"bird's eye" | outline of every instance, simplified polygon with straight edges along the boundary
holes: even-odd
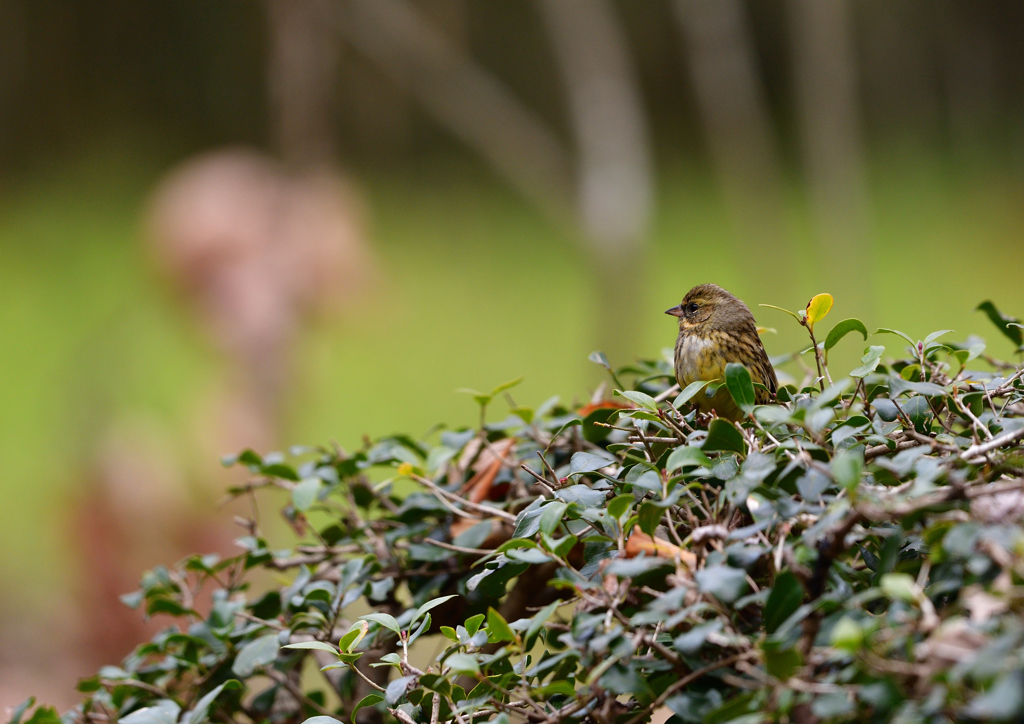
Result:
[[[695,303],[690,303],[686,308],[687,313],[691,314],[695,313],[698,309],[698,305]]]

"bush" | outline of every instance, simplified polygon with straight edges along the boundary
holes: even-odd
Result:
[[[480,428],[441,432],[432,443],[396,434],[349,453],[340,449],[293,449],[289,455],[245,452],[228,463],[245,465],[255,478],[235,495],[287,493],[283,514],[304,540],[285,551],[270,543],[252,520],[237,558],[191,557],[172,570],[155,568],[126,602],[179,620],[122,662],[80,683],[86,698],[65,721],[152,724],[223,722],[474,722],[646,722],[655,713],[674,722],[1019,720],[1024,714],[1024,455],[1024,387],[1021,367],[986,357],[984,342],[944,343],[941,331],[918,341],[893,329],[874,333],[900,350],[897,360],[872,344],[857,369],[839,377],[828,370],[827,353],[848,334],[870,336],[862,323],[850,319],[837,324],[814,349],[805,386],[784,386],[778,404],[755,407],[750,373],[730,364],[724,384],[747,416],[740,424],[694,415],[687,401],[724,383],[697,383],[675,395],[670,360],[645,361],[612,372],[617,397],[573,409],[552,398],[535,409],[514,407],[506,420],[485,424],[485,413],[513,383],[473,397],[480,407]],[[793,316],[812,334],[831,304],[825,294]],[[53,709],[25,705],[11,721],[44,724],[58,719]],[[987,303],[981,307],[1018,347],[1022,327]],[[266,573],[289,576],[287,584],[267,590]]]

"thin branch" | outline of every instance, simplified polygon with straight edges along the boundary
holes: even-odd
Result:
[[[484,555],[496,552],[495,549],[477,549],[458,546],[448,543],[428,538],[424,538],[425,543],[456,552],[474,555]]]
[[[964,460],[973,464],[980,462],[979,458],[987,453],[1024,437],[1024,427],[1007,432],[1002,433],[983,444],[975,444],[965,450],[961,455]]]
[[[469,518],[477,517],[457,508],[447,502],[450,500],[481,513],[502,518],[513,523],[517,520],[516,516],[499,509],[470,501],[443,490],[432,481],[424,477],[414,474],[410,477],[426,487],[450,510],[458,516]]]

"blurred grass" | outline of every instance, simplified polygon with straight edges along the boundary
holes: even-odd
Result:
[[[193,440],[197,411],[223,374],[215,354],[151,268],[136,233],[141,204],[164,164],[151,154],[99,152],[68,165],[40,169],[6,190],[0,203],[0,327],[6,339],[0,350],[0,550],[0,578],[6,591],[0,613],[41,612],[74,573],[74,535],[65,524],[104,428],[136,412],[160,419],[175,439],[187,469],[197,478],[227,480],[216,460],[201,458]],[[553,394],[583,399],[598,376],[588,361],[597,295],[619,292],[592,288],[582,252],[481,169],[437,161],[399,173],[364,178],[383,281],[370,296],[334,319],[319,321],[303,340],[284,444],[329,442],[357,448],[363,434],[424,433],[435,423],[472,424],[475,406],[457,387],[487,388],[524,374],[527,380],[512,392],[518,403],[534,406]],[[871,302],[857,308],[838,298],[825,328],[848,316],[860,316],[870,329],[889,325],[919,337],[937,328],[954,327],[953,340],[980,333],[998,355],[1011,349],[973,308],[989,297],[1006,312],[1024,316],[1020,255],[1024,220],[1021,179],[995,161],[954,161],[884,152],[871,163],[872,237],[865,247],[871,277],[855,281],[870,290]],[[657,355],[675,339],[674,321],[661,314],[693,284],[715,280],[748,302],[761,323],[779,330],[765,339],[770,355],[792,351],[804,342],[802,331],[784,314],[755,307],[763,301],[795,310],[846,272],[818,255],[796,193],[790,214],[798,233],[787,256],[795,260],[786,279],[760,279],[758,260],[775,251],[737,242],[709,175],[679,162],[663,173],[658,217],[643,279],[625,281],[622,288],[643,297],[639,356]],[[851,335],[832,354],[833,370],[847,370],[865,347]],[[504,402],[496,402],[492,416],[505,415]]]

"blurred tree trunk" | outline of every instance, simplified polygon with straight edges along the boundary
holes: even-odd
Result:
[[[414,97],[435,120],[478,153],[521,194],[562,226],[571,218],[571,161],[562,143],[543,120],[523,105],[502,83],[476,64],[463,48],[438,31],[419,9],[408,0],[348,0],[336,6],[340,11],[336,26],[346,42],[373,61],[390,78]]]
[[[568,108],[577,154],[576,191],[578,215],[594,273],[597,297],[596,342],[608,354],[613,366],[631,362],[639,350],[635,332],[645,306],[636,286],[628,283],[644,268],[643,254],[652,221],[653,183],[646,114],[623,30],[608,0],[540,0],[540,6],[556,55],[567,94]]]
[[[576,150],[576,163],[548,124],[525,106],[504,84],[474,62],[462,46],[444,35],[410,0],[348,0],[340,5],[338,26],[345,41],[371,59],[398,84],[412,94],[435,119],[479,154],[523,195],[560,226],[583,239],[593,271],[597,302],[595,343],[609,353],[615,365],[630,361],[637,351],[634,336],[642,300],[635,294],[618,294],[614,291],[642,269],[642,251],[651,224],[653,184],[645,115],[623,33],[607,0],[540,0],[565,83]]]
[[[271,124],[276,145],[287,163],[302,166],[314,166],[328,163],[333,159],[335,151],[332,103],[341,48],[334,23],[335,0],[267,0],[270,47],[268,55],[268,74]]]
[[[959,152],[963,159],[976,160],[976,155],[997,127],[999,74],[996,55],[997,45],[988,24],[987,13],[979,13],[977,8],[954,3],[946,3],[941,6],[941,47],[946,91],[950,140],[954,153]]]
[[[778,288],[792,281],[792,245],[787,226],[782,174],[777,149],[777,143],[758,67],[752,31],[742,0],[674,0],[673,11],[684,39],[687,63],[712,160],[723,188],[727,209],[738,237],[738,258],[757,258],[757,265],[744,265],[745,282],[755,297],[776,298]]]
[[[467,48],[469,41],[469,33],[468,0],[416,0],[416,4],[432,23],[436,25],[447,38],[459,47]]]
[[[817,243],[817,270],[819,277],[814,290],[830,291],[847,314],[864,314],[870,310],[870,251],[867,238],[868,205],[860,124],[860,111],[851,6],[848,0],[790,0],[788,7],[791,23],[797,115],[801,155],[805,170]]]
[[[11,136],[11,127],[17,105],[16,97],[21,87],[27,62],[28,29],[26,19],[24,0],[8,0],[0,11],[0,137]]]

